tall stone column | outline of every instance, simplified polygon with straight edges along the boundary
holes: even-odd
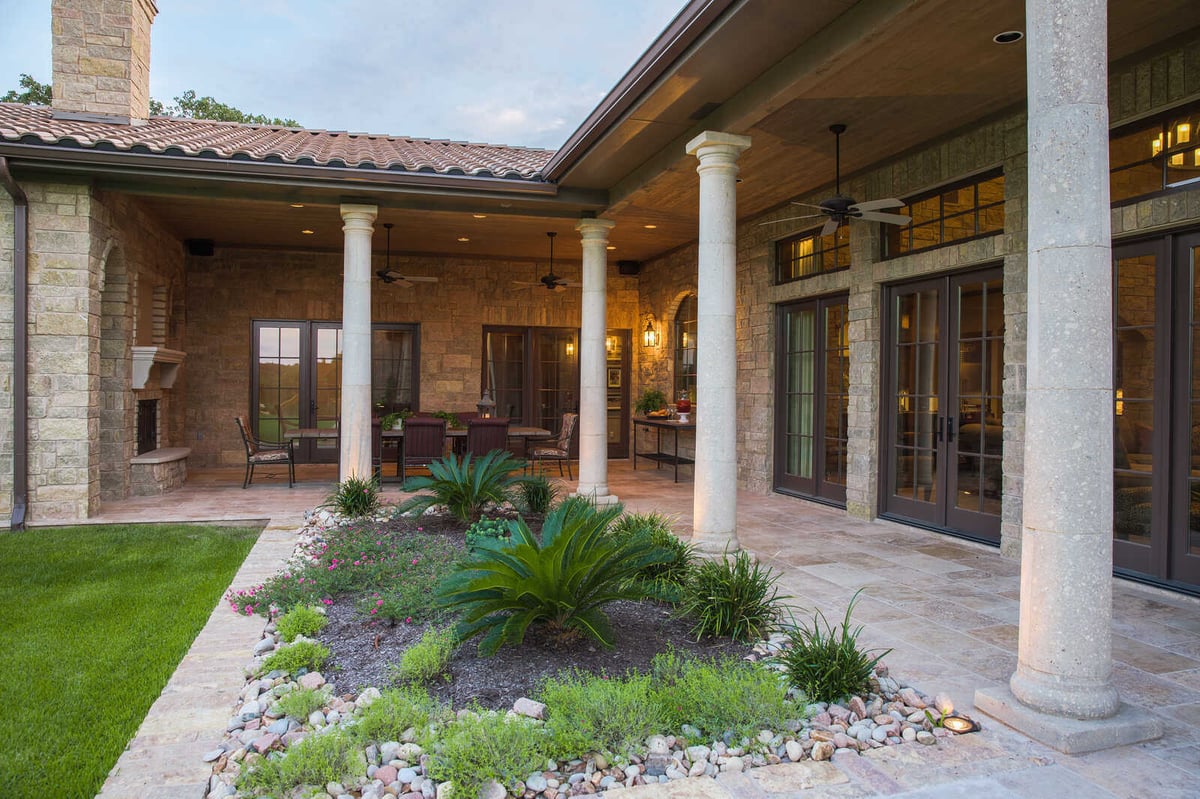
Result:
[[[1111,681],[1113,438],[1112,274],[1109,189],[1106,0],[1027,0],[1028,118],[1028,321],[1025,462],[1018,666],[1008,689],[978,691],[975,702],[985,712],[1064,752],[1083,752],[1161,735],[1154,721],[1137,717],[1122,704]]]
[[[609,231],[615,223],[608,220],[590,218],[580,220],[576,227],[582,237],[582,307],[580,345],[580,376],[581,380],[579,474],[577,495],[592,499],[598,504],[613,504],[618,499],[610,494],[607,479],[607,387],[606,374],[607,358],[605,345],[606,329],[606,292],[607,246]]]
[[[687,152],[699,159],[700,190],[698,247],[697,322],[697,396],[693,542],[701,552],[716,554],[737,549],[736,520],[737,465],[736,386],[736,194],[737,158],[752,143],[748,137],[706,130],[687,144]]]
[[[378,211],[377,206],[364,204],[341,204],[340,209],[344,224],[344,268],[342,338],[343,342],[340,425],[340,462],[339,479],[343,481],[350,477],[368,478],[372,473],[371,428],[371,247],[374,221]]]

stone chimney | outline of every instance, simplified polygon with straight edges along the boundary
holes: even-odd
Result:
[[[57,118],[140,124],[149,118],[149,72],[152,22],[158,11],[153,0],[52,0],[52,92],[52,115]]]

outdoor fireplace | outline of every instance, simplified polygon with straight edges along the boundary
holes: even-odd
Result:
[[[158,445],[158,407],[159,401],[155,399],[138,400],[137,411],[137,425],[136,454],[140,455],[156,449]]]

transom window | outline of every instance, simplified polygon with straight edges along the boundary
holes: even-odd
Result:
[[[849,225],[842,224],[834,233],[824,236],[812,232],[785,239],[777,243],[776,258],[776,283],[786,283],[820,274],[850,268]]]
[[[1200,180],[1200,110],[1185,112],[1177,110],[1156,120],[1144,121],[1124,129],[1110,139],[1110,189],[1112,203],[1121,202]]]
[[[884,257],[889,258],[938,247],[974,238],[1004,232],[1004,175],[992,173],[917,196],[894,213],[912,216],[910,224],[903,226],[885,225]]]

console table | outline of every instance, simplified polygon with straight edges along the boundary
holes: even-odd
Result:
[[[656,468],[661,468],[661,464],[671,464],[674,470],[674,481],[678,483],[678,466],[683,465],[693,465],[695,460],[679,455],[679,444],[678,439],[680,431],[695,431],[696,427],[695,422],[683,423],[675,420],[663,419],[652,419],[644,417],[634,417],[634,424],[655,432],[656,447],[653,451],[639,452],[635,435],[633,462],[636,471],[638,459],[643,458],[656,462]],[[664,432],[670,433],[671,451],[664,451],[663,444]]]

